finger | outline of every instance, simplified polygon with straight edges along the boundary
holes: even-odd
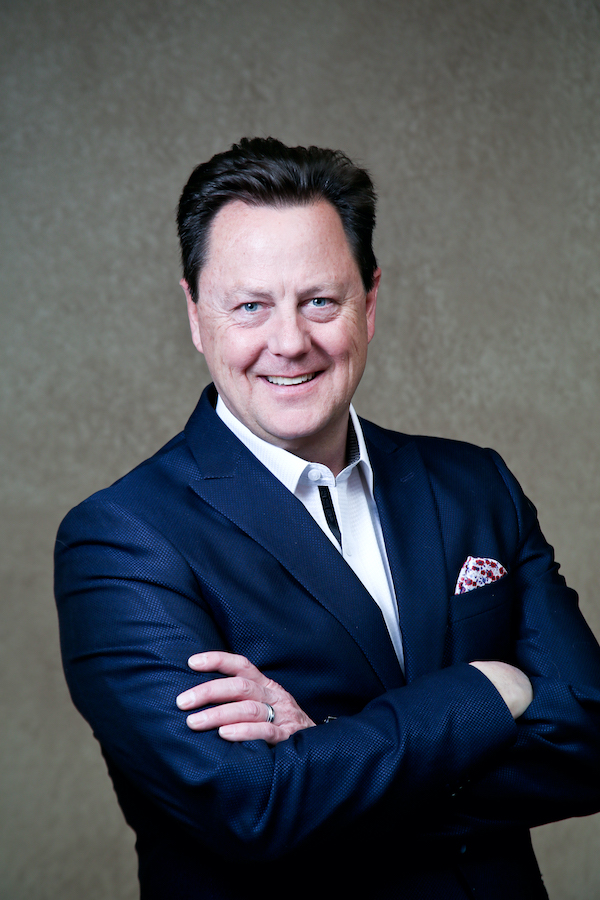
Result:
[[[254,701],[244,701],[217,706],[189,715],[186,720],[188,727],[196,731],[205,731],[215,729],[223,726],[237,724],[267,724],[268,708],[265,703]]]
[[[272,746],[287,739],[290,735],[271,723],[264,722],[258,723],[245,722],[236,724],[226,725],[219,728],[219,736],[225,740],[232,742],[237,742],[251,740],[263,740]]]
[[[270,681],[246,657],[224,651],[207,651],[190,656],[187,663],[194,671],[209,672],[217,672],[231,676],[242,675],[261,684]]]
[[[233,677],[212,679],[181,693],[176,699],[177,706],[183,710],[244,700],[265,700],[263,689],[253,681],[237,676]]]

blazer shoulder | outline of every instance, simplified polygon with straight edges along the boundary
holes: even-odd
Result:
[[[189,482],[197,472],[197,466],[187,444],[184,433],[180,432],[150,457],[140,463],[112,484],[95,492],[71,509],[64,518],[61,527],[68,521],[73,522],[81,518],[87,518],[89,509],[103,506],[122,507],[135,516],[145,519],[152,519],[152,511],[167,502],[171,505],[187,488]]]
[[[366,440],[391,449],[404,447],[410,444],[415,446],[427,467],[451,466],[471,472],[473,465],[487,467],[496,470],[506,467],[499,454],[490,448],[483,447],[464,441],[437,436],[421,435],[412,435],[383,428],[367,420],[360,419]]]
[[[401,451],[405,455],[411,452],[417,456],[424,469],[439,509],[446,507],[450,509],[466,504],[469,509],[502,509],[516,520],[520,534],[526,529],[531,516],[535,516],[535,508],[525,496],[518,481],[495,450],[459,440],[427,435],[410,435],[382,428],[368,421],[361,421],[367,445],[378,447],[377,460],[387,466],[394,466],[394,451]]]
[[[211,448],[218,440],[213,433],[219,422],[214,412],[216,397],[213,386],[209,385],[203,392],[184,429],[172,438],[151,456],[136,466],[109,486],[96,492],[82,502],[81,506],[96,501],[105,501],[126,504],[141,496],[146,507],[153,503],[159,489],[163,487],[173,489],[178,485],[187,484],[199,475],[198,449],[204,446]],[[148,494],[151,487],[154,496]]]

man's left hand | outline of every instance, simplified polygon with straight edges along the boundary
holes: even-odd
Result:
[[[188,716],[187,723],[192,730],[203,731],[218,729],[222,738],[233,742],[261,739],[272,745],[285,740],[294,732],[316,725],[297,704],[293,697],[278,684],[264,675],[244,657],[223,651],[210,651],[193,655],[188,661],[189,667],[198,672],[217,672],[230,677],[210,680],[185,691],[176,698],[177,706],[183,710],[209,707]],[[269,723],[270,707],[274,713],[274,718]]]

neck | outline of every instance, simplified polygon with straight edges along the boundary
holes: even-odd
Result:
[[[318,436],[314,436],[309,442],[291,442],[280,446],[307,462],[317,463],[328,467],[336,478],[348,463],[350,454],[348,446],[350,433],[356,440],[349,413],[335,435],[328,435],[319,442]]]

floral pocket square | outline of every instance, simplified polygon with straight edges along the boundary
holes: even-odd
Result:
[[[507,570],[496,560],[489,558],[468,556],[460,572],[455,589],[455,595],[461,594],[483,586],[487,584],[498,580],[507,574]]]

